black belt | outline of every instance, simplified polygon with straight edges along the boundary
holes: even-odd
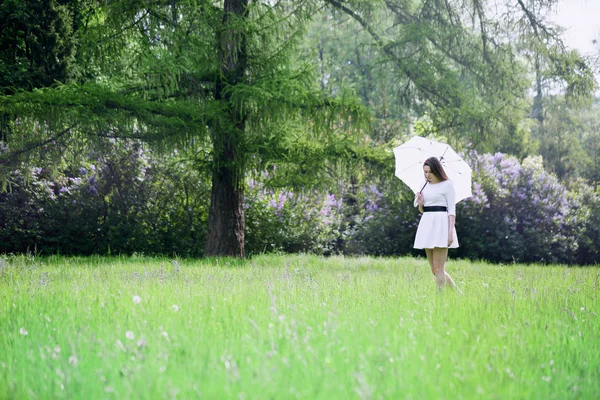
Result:
[[[447,207],[443,206],[432,206],[426,207],[424,206],[423,208],[424,212],[445,212],[447,211]]]

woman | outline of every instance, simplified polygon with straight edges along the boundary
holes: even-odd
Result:
[[[418,227],[413,248],[424,249],[432,271],[435,276],[438,289],[442,289],[445,284],[458,289],[456,285],[445,269],[445,265],[448,253],[448,248],[458,248],[458,242],[455,227],[455,191],[453,183],[448,178],[439,160],[435,157],[431,157],[424,162],[423,169],[426,181],[425,185],[421,191],[416,194],[415,204],[423,214]]]

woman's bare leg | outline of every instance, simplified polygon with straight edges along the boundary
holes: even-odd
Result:
[[[428,261],[429,262],[432,274],[434,274],[435,275],[433,259],[433,249],[428,249],[426,248],[425,250]]]
[[[436,278],[437,287],[441,290],[444,285],[450,286],[455,288],[461,293],[457,286],[449,274],[445,270],[445,266],[447,258],[448,250],[447,248],[435,248],[431,250],[432,254],[432,262],[433,260],[432,271]]]
[[[446,284],[454,288],[461,294],[462,294],[462,292],[455,283],[451,277],[447,272],[445,272]]]
[[[433,249],[425,249],[428,261],[430,265],[431,271],[434,276],[436,275],[433,258]],[[445,268],[444,267],[445,279],[445,283],[451,285],[455,286],[455,285],[451,277],[445,272]]]
[[[433,272],[435,276],[437,287],[441,290],[443,286],[446,282],[446,274],[444,269],[447,256],[448,250],[447,248],[434,248],[432,250]]]

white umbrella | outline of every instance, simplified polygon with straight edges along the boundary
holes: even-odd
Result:
[[[433,156],[439,159],[448,177],[454,184],[456,195],[456,202],[472,196],[471,187],[471,179],[472,171],[470,167],[449,145],[431,140],[421,137],[416,136],[400,146],[393,149],[395,157],[396,165],[395,175],[405,183],[415,193],[420,192],[426,184],[423,169],[423,165],[426,159]]]

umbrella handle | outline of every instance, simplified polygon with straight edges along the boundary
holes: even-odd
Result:
[[[419,192],[420,193],[421,193],[423,189],[424,189],[428,182],[426,181],[422,188]]]

